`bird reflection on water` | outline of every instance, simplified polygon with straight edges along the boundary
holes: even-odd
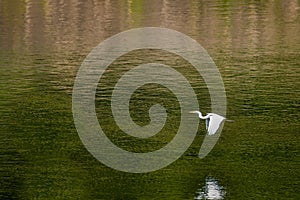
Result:
[[[207,177],[205,180],[205,186],[197,190],[194,200],[221,200],[225,199],[225,191],[223,187],[219,185],[218,181],[213,177]]]

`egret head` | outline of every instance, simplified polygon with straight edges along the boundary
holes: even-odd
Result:
[[[196,110],[188,112],[190,113],[201,114],[202,116],[202,113],[200,111]]]
[[[207,116],[203,116],[201,112],[199,111],[190,111],[190,113],[193,113],[198,114],[199,118],[203,119],[207,119]]]
[[[194,113],[198,114],[202,112],[198,111],[191,111],[188,113]]]

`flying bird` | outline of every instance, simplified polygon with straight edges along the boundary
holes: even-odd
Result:
[[[204,117],[200,111],[190,111],[190,113],[194,113],[198,114],[199,118],[201,119],[205,119],[206,121],[206,129],[208,133],[208,135],[213,135],[217,132],[220,127],[220,126],[226,119],[226,118],[220,115],[213,113],[209,113],[205,116]],[[228,120],[226,121],[230,121],[232,120]]]

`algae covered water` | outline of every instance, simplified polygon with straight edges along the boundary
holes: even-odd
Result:
[[[285,1],[172,1],[165,0],[151,1],[134,0],[130,1],[118,1],[102,0],[96,1],[66,0],[62,1],[0,0],[0,111],[1,115],[0,154],[0,199],[7,199],[206,199],[209,193],[219,191],[220,199],[299,199],[299,170],[300,166],[299,153],[299,136],[300,124],[299,120],[300,28],[300,2],[295,0]],[[72,112],[72,91],[76,75],[83,61],[93,48],[106,39],[122,31],[142,27],[164,27],[184,33],[202,45],[214,61],[223,79],[227,100],[227,118],[234,120],[234,123],[225,123],[222,134],[212,151],[204,159],[199,159],[198,154],[205,135],[205,123],[201,120],[194,142],[180,158],[165,168],[150,173],[126,173],[111,169],[94,158],[81,142],[74,124]],[[114,82],[129,68],[145,63],[156,62],[169,65],[188,78],[196,93],[201,110],[205,113],[212,111],[208,88],[202,78],[196,78],[187,61],[174,54],[159,50],[147,49],[138,51],[133,51],[115,60],[110,69],[104,74],[107,79],[100,80],[96,95],[95,110],[100,124],[114,143],[126,150],[140,153],[153,151],[161,148],[173,139],[180,124],[180,105],[170,90],[155,84],[149,84],[139,88],[131,97],[130,106],[130,114],[134,122],[142,126],[149,124],[149,108],[156,103],[162,104],[167,111],[168,116],[165,126],[159,134],[147,139],[137,139],[122,133],[116,125],[110,109],[110,99]]]

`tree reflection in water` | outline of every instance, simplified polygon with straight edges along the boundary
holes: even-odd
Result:
[[[217,180],[213,177],[206,177],[205,182],[205,186],[197,190],[194,200],[221,200],[225,198],[225,191],[223,187],[219,185]]]

